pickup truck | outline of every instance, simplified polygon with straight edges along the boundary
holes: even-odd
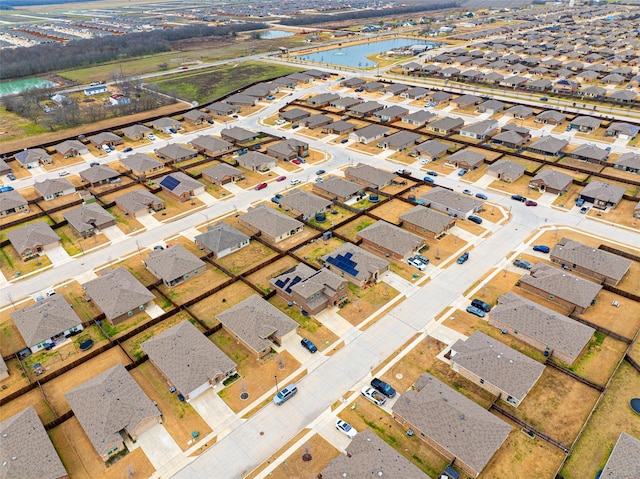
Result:
[[[364,386],[361,391],[361,394],[370,401],[379,406],[385,405],[386,400],[385,396],[374,388],[369,386]]]

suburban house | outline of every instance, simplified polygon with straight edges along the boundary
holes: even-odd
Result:
[[[573,364],[585,349],[589,343],[595,331],[594,329],[546,307],[512,292],[508,292],[498,298],[498,305],[493,307],[489,315],[489,324],[516,337],[547,355],[552,356],[569,365]]]
[[[452,369],[461,375],[514,407],[519,406],[528,393],[533,387],[544,372],[545,366],[499,341],[480,331],[476,331],[465,340],[459,340],[451,346],[449,357]]]
[[[277,158],[255,151],[249,151],[248,153],[238,156],[236,160],[240,166],[250,171],[258,171],[263,172],[275,168],[277,165]]]
[[[107,165],[100,164],[79,172],[79,174],[84,181],[95,187],[104,184],[116,182],[116,180],[120,178],[120,173]]]
[[[519,281],[519,287],[579,314],[583,313],[594,301],[602,286],[574,275],[564,270],[539,262],[532,267],[529,273],[522,276]]]
[[[492,100],[488,100],[484,102],[477,106],[476,110],[481,113],[488,113],[491,115],[498,113],[504,110],[506,106],[505,103],[498,100]]]
[[[431,93],[428,89],[420,87],[414,87],[400,94],[401,97],[413,100],[419,100],[425,97]]]
[[[315,114],[310,116],[301,122],[308,128],[312,130],[318,128],[323,127],[332,123],[333,122],[333,118],[329,116],[321,114]]]
[[[156,130],[167,133],[171,133],[172,128],[177,131],[182,128],[180,121],[167,117],[162,117],[151,122],[151,126]]]
[[[38,221],[33,223],[29,223],[16,229],[6,231],[6,236],[20,257],[25,261],[37,256],[61,244],[61,239],[49,225],[44,221]]]
[[[621,432],[603,469],[600,477],[603,479],[623,479],[627,478],[640,477],[640,440],[630,435],[625,432]]]
[[[289,161],[298,157],[306,158],[309,154],[309,144],[303,141],[293,138],[289,138],[268,147],[266,151],[267,155],[283,161]]]
[[[12,172],[12,169],[8,165],[4,159],[0,159],[0,175],[7,175]]]
[[[195,244],[204,249],[207,253],[212,252],[214,258],[219,259],[224,257],[250,244],[250,237],[235,228],[227,223],[220,221],[214,225],[208,227],[206,232],[198,235],[194,237]]]
[[[434,161],[438,159],[447,154],[450,147],[450,145],[440,142],[436,140],[429,140],[424,142],[413,148],[412,155],[417,157],[420,159],[426,159],[430,161]]]
[[[489,119],[485,119],[462,127],[460,131],[460,135],[466,137],[479,140],[484,140],[490,138],[498,129],[499,125],[497,120]]]
[[[166,287],[170,288],[186,281],[190,278],[194,277],[205,272],[207,267],[205,262],[200,259],[195,255],[179,243],[165,249],[159,250],[152,250],[147,258],[143,260],[145,267],[155,276],[163,282]]]
[[[256,84],[247,88],[242,92],[243,94],[255,97],[261,100],[271,95],[275,94],[279,92],[279,88],[277,85],[264,82]]]
[[[403,117],[402,122],[417,126],[422,126],[436,118],[438,116],[435,114],[425,110],[419,110]]]
[[[185,320],[142,343],[141,347],[151,362],[162,374],[170,385],[183,395],[186,401],[191,401],[210,388],[215,386],[236,373],[236,363],[230,358],[190,322]]]
[[[386,135],[390,133],[390,129],[384,126],[376,124],[371,124],[354,132],[350,134],[350,139],[361,143],[366,144],[373,142],[382,138]]]
[[[504,111],[504,115],[512,117],[516,119],[526,119],[532,116],[536,112],[532,108],[520,105],[516,105]]]
[[[318,182],[313,183],[312,192],[329,199],[344,203],[359,195],[363,194],[363,187],[359,184],[348,181],[340,177],[331,176],[320,183]]]
[[[85,238],[93,236],[103,229],[116,225],[116,218],[95,202],[83,204],[71,210],[64,212],[63,216],[70,226],[75,230],[77,234]]]
[[[148,175],[164,168],[164,163],[153,158],[146,154],[140,153],[136,153],[121,160],[120,161],[123,165],[130,169],[132,173],[136,175],[139,178],[144,179]]]
[[[197,110],[191,110],[183,114],[183,122],[195,125],[199,125],[206,122],[212,118],[212,114]]]
[[[475,95],[469,94],[464,94],[454,100],[450,101],[458,108],[463,109],[473,107],[478,104],[482,102],[481,97]]]
[[[458,168],[469,170],[476,169],[481,166],[486,158],[484,154],[471,150],[467,149],[463,149],[458,151],[447,158],[446,162],[449,164],[452,164]]]
[[[362,102],[363,101],[356,98],[350,97],[342,97],[331,102],[329,106],[336,109],[340,111],[344,111],[348,110],[352,107]]]
[[[206,112],[207,111],[215,115],[220,116],[230,116],[240,112],[241,108],[236,105],[232,105],[228,103],[224,102],[216,102],[209,105],[204,108]]]
[[[393,97],[394,96],[398,96],[403,92],[408,90],[409,86],[404,84],[398,83],[391,83],[393,84],[388,84],[382,89],[387,93],[391,93]]]
[[[420,197],[426,206],[446,214],[455,218],[459,217],[466,218],[470,215],[477,213],[483,208],[483,201],[439,187],[435,187]]]
[[[286,110],[279,112],[279,118],[288,122],[292,123],[296,123],[311,116],[311,112],[307,110],[304,110],[300,108],[291,108],[293,109]]]
[[[487,171],[488,174],[495,177],[503,182],[512,183],[521,178],[526,170],[525,166],[515,162],[501,159],[488,166]]]
[[[533,153],[545,156],[562,156],[562,151],[569,143],[569,141],[563,138],[558,138],[551,136],[542,136],[537,140],[528,145],[525,149]]]
[[[128,437],[135,441],[139,436],[161,422],[162,414],[121,363],[81,384],[64,395],[74,414],[99,456],[106,462],[111,457],[125,450],[124,437]]]
[[[41,165],[51,164],[52,160],[50,155],[43,149],[39,148],[35,148],[31,149],[26,149],[15,154],[14,156],[17,161],[23,166],[29,169],[37,167]]]
[[[167,160],[167,163],[174,163],[188,160],[194,158],[198,155],[198,151],[194,149],[189,148],[182,145],[173,143],[174,144],[169,144],[156,150],[155,153],[158,157],[164,160]]]
[[[366,187],[377,189],[381,189],[390,184],[397,176],[396,174],[367,165],[369,164],[358,163],[357,165],[347,167],[344,171],[346,179],[354,182]]]
[[[393,447],[388,444],[370,429],[365,428],[356,435],[347,446],[345,454],[339,454],[318,474],[317,479],[337,479],[365,477],[383,477],[409,479],[427,479],[431,477],[424,473]],[[384,476],[379,476],[380,471],[384,471]]]
[[[640,173],[640,154],[633,152],[628,152],[621,155],[615,163],[614,168],[638,174]]]
[[[253,141],[258,138],[258,133],[239,127],[234,126],[230,128],[225,128],[221,130],[220,134],[223,140],[236,144],[241,145],[241,144]]]
[[[425,246],[425,242],[424,238],[384,221],[377,221],[377,222],[363,229],[357,233],[357,237],[362,240],[361,246],[385,255],[385,257],[391,257],[395,259],[404,261],[416,254]]]
[[[281,346],[284,340],[297,333],[298,324],[266,300],[255,294],[236,305],[216,315],[224,329],[251,351],[256,354],[257,359],[261,359],[273,351],[273,344]]]
[[[347,300],[347,280],[333,272],[326,267],[316,271],[302,262],[293,268],[280,275],[269,280],[271,287],[275,290],[277,295],[284,299],[288,303],[292,303],[303,312],[314,315],[319,313],[328,307],[339,306]]]
[[[139,124],[135,124],[122,129],[122,132],[125,137],[135,141],[138,141],[142,139],[153,131],[152,129],[144,125]]]
[[[156,212],[165,208],[164,202],[153,194],[146,190],[135,190],[119,196],[115,198],[116,205],[126,213],[130,214],[134,217],[143,215],[152,212]]]
[[[619,283],[629,270],[633,263],[630,259],[565,238],[562,238],[552,249],[550,253],[550,260],[554,263],[561,265],[563,269],[576,272],[592,278],[600,283],[615,286]]]
[[[350,133],[354,131],[357,125],[346,121],[340,120],[339,121],[333,122],[327,125],[322,129],[322,133],[329,134],[343,135]]]
[[[11,479],[33,478],[44,479],[68,479],[69,476],[54,446],[33,406],[29,406],[19,412],[12,415],[0,422],[0,437],[2,437],[2,453],[5,464],[2,478]]]
[[[582,144],[566,155],[569,157],[588,162],[602,164],[606,162],[610,151],[598,147],[594,145],[586,144]]]
[[[40,182],[36,180],[33,186],[36,191],[45,201],[52,200],[59,197],[72,194],[76,192],[75,186],[70,181],[65,178],[53,178],[49,179],[46,179]]]
[[[569,127],[578,131],[587,133],[595,130],[601,125],[601,120],[593,117],[585,116],[579,116],[570,122]]]
[[[623,122],[612,122],[606,130],[605,132],[606,136],[611,136],[622,139],[631,139],[635,137],[640,129],[638,126]]]
[[[510,434],[512,428],[509,424],[429,374],[425,373],[418,378],[413,387],[399,397],[392,408],[394,419],[408,429],[412,429],[415,435],[435,449],[449,460],[455,460],[455,466],[474,479],[479,475]]]
[[[44,349],[50,349],[55,346],[63,343],[83,330],[82,321],[63,295],[56,294],[9,314],[28,348],[34,353]]]
[[[215,185],[221,186],[230,183],[234,183],[243,177],[243,171],[226,163],[219,163],[202,170],[202,178]]]
[[[56,151],[64,157],[66,158],[70,157],[74,157],[82,155],[89,153],[89,150],[86,145],[77,140],[67,140],[55,146]]]
[[[205,186],[201,183],[182,172],[175,172],[157,179],[157,182],[167,194],[181,202],[189,201],[195,196],[205,191]]]
[[[558,171],[549,169],[545,170],[543,169],[532,178],[529,183],[529,188],[537,190],[541,192],[547,192],[555,194],[561,194],[567,191],[573,180],[573,177],[565,173]]]
[[[566,114],[560,112],[555,110],[547,110],[535,116],[534,122],[544,124],[558,125],[562,123],[566,118]]]
[[[155,300],[155,296],[125,268],[121,266],[112,270],[106,269],[102,271],[99,277],[82,285],[87,295],[105,315],[107,320],[114,326],[144,310]]]
[[[287,211],[290,211],[297,216],[302,216],[306,219],[313,219],[315,215],[329,212],[333,207],[333,202],[329,200],[316,195],[305,190],[297,189],[279,199],[279,205]]]
[[[593,204],[594,208],[605,209],[608,207],[615,207],[621,200],[626,191],[624,187],[619,186],[608,183],[595,180],[592,180],[584,187],[580,193],[580,198],[584,199],[584,201]]]
[[[349,243],[344,243],[338,248],[320,258],[324,266],[328,268],[335,273],[360,287],[368,283],[375,283],[379,280],[381,275],[389,269],[390,263],[376,255],[353,244]]]
[[[348,112],[355,116],[364,118],[371,115],[377,111],[383,109],[384,105],[374,101],[369,101],[360,103],[348,108]]]
[[[241,214],[238,218],[239,222],[244,226],[248,228],[254,233],[258,233],[269,242],[276,244],[294,235],[303,231],[304,224],[297,220],[280,212],[275,209],[265,205],[260,205],[248,209],[247,213]]]
[[[386,149],[391,149],[397,151],[402,151],[416,144],[422,137],[422,135],[408,131],[400,131],[389,136],[383,138],[378,142],[377,146]]]
[[[382,91],[385,86],[383,83],[375,81],[368,81],[368,82],[361,86],[361,88],[365,91],[369,93],[378,92]]]
[[[455,226],[456,219],[450,216],[420,205],[416,205],[415,207],[400,216],[401,224],[402,227],[421,235],[437,239],[445,235],[449,229]]]
[[[530,135],[524,135],[516,131],[512,130],[504,130],[499,133],[491,138],[491,143],[502,145],[508,148],[514,149],[518,149],[529,139]]]
[[[401,119],[410,112],[409,110],[403,107],[396,105],[391,105],[393,106],[386,107],[375,112],[373,116],[378,119],[381,123],[385,123],[397,121]]]
[[[245,93],[238,93],[228,96],[224,101],[230,105],[239,106],[247,106],[252,107],[256,105],[259,100],[257,97],[244,94]]]
[[[87,139],[97,148],[101,148],[104,146],[108,146],[113,147],[124,143],[124,140],[119,136],[113,133],[109,132],[102,132],[92,136],[89,136]]]
[[[366,80],[356,77],[351,77],[341,81],[340,85],[347,88],[357,88],[361,86],[366,83]]]
[[[441,134],[446,135],[459,131],[464,125],[464,120],[461,118],[448,117],[444,117],[428,124],[426,128],[431,131]]]
[[[323,107],[328,106],[331,102],[340,98],[339,95],[331,93],[321,93],[310,98],[306,100],[308,104],[317,107]]]

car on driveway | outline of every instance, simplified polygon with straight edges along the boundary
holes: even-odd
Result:
[[[471,196],[472,195],[473,195],[472,191],[468,189],[464,189],[466,190],[463,190],[463,194]]]
[[[350,424],[340,419],[338,419],[335,424],[336,429],[352,439],[356,436],[357,432]]]
[[[324,181],[322,177],[316,177],[315,182],[322,183]]]
[[[431,170],[426,172],[427,175],[437,177],[438,175],[439,174],[435,171],[431,171]]]
[[[476,316],[481,317],[479,318],[484,318],[485,314],[486,313],[482,310],[474,306],[468,306],[466,309],[467,312]]]
[[[528,270],[530,270],[532,267],[531,263],[530,263],[527,261],[516,259],[513,263],[514,266]]]
[[[301,345],[311,353],[313,353],[317,352],[317,348],[313,342],[307,338],[302,338],[301,341]]]
[[[390,398],[395,397],[396,393],[395,389],[385,382],[377,378],[373,378],[370,385],[378,391]]]
[[[529,200],[525,201],[525,203],[526,206],[530,206],[532,207],[537,206],[537,202],[536,202],[532,200]]]
[[[421,271],[423,271],[426,269],[426,265],[423,262],[413,257],[408,259],[408,264]]]
[[[583,207],[580,209],[580,213],[582,214],[586,214],[589,209],[589,207]]]
[[[468,260],[469,256],[469,254],[468,252],[464,252],[457,260],[458,265],[459,264],[463,264],[464,263]]]
[[[14,174],[13,173],[9,173],[8,175],[7,173],[7,178],[10,180],[15,180],[16,178]]]
[[[423,264],[428,265],[429,263],[429,259],[426,257],[422,255],[415,255],[414,258],[422,262]]]
[[[462,169],[458,172],[458,176],[463,176],[469,171],[466,169]]]
[[[15,189],[11,186],[4,186],[0,187],[0,193],[3,192],[7,192],[12,191]]]
[[[261,190],[267,187],[268,185],[268,184],[264,182],[257,185],[256,184],[255,190]]]
[[[487,200],[488,198],[485,194],[481,193],[476,193],[476,197],[483,200]]]
[[[483,222],[482,218],[478,217],[479,216],[470,215],[467,219],[470,221],[475,223],[479,225]]]
[[[381,406],[385,404],[386,398],[378,391],[372,387],[366,386],[362,388],[361,393],[363,396],[376,405]]]
[[[344,138],[339,142],[342,144],[346,143],[350,140],[348,138]]]
[[[545,253],[549,253],[550,251],[550,247],[545,245],[534,245],[533,247],[533,251],[535,251]]]
[[[156,138],[154,134],[148,134],[147,136],[147,140],[148,139],[152,141],[156,139]]]
[[[302,181],[299,179],[291,179],[290,182],[291,185],[295,185],[300,183]]]
[[[291,163],[298,165],[302,164],[300,163],[302,162],[298,159],[295,159],[291,160]]]
[[[62,177],[65,176],[69,175],[69,172],[67,170],[63,170],[63,171],[58,172],[58,176]]]
[[[517,195],[512,195],[511,198],[513,200],[523,202],[527,201],[528,200],[524,197],[516,194]]]
[[[474,298],[471,303],[471,306],[473,306],[482,310],[487,313],[491,311],[491,306],[487,303],[477,298]]]
[[[286,176],[279,176],[276,180],[277,182],[281,182],[285,180],[286,180]]]
[[[326,173],[327,172],[323,169],[318,170],[316,171],[316,175],[321,175]]]
[[[281,194],[276,194],[275,196],[271,198],[271,202],[276,203],[274,204],[279,204],[280,199],[284,196]]]

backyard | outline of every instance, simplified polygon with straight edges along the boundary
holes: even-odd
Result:
[[[348,283],[349,295],[349,303],[339,310],[339,315],[341,316],[354,326],[358,326],[363,321],[376,312],[395,297],[400,294],[397,290],[383,282],[381,282],[372,286],[368,286],[361,288],[352,283]]]

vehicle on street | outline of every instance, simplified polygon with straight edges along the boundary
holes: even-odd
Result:
[[[426,176],[422,179],[426,182],[430,184],[435,184],[435,180],[433,178],[429,176]]]
[[[315,180],[315,182],[322,183],[324,181],[322,177],[317,177]]]
[[[13,187],[9,186],[4,186],[0,187],[0,193],[5,192],[13,191],[14,189]]]
[[[426,269],[426,265],[419,260],[413,257],[408,259],[408,264],[412,266],[421,271],[423,271]]]
[[[336,429],[346,435],[351,439],[352,439],[356,436],[357,432],[350,424],[342,420],[338,419],[335,424]]]
[[[582,214],[586,214],[589,209],[589,207],[583,207],[580,209],[580,213]]]
[[[457,260],[458,265],[459,264],[462,264],[466,262],[469,258],[469,254],[468,252],[464,252]]]
[[[468,189],[464,189],[466,190],[463,190],[463,194],[468,195],[473,195],[472,191]]]
[[[380,392],[373,388],[368,386],[362,387],[361,393],[363,396],[376,405],[381,406],[385,404],[386,398]]]
[[[301,345],[311,353],[313,353],[317,352],[317,348],[313,342],[307,338],[302,338],[301,341]]]
[[[462,169],[458,172],[458,176],[460,176],[460,177],[465,175],[468,171],[467,169]]]
[[[273,399],[273,403],[277,405],[281,405],[292,397],[297,393],[297,388],[295,384],[289,384],[275,395]]]
[[[123,152],[125,153],[133,151],[133,148],[132,147],[128,147],[124,149]]]
[[[153,250],[164,250],[164,247],[160,245],[157,245],[153,247]]]
[[[390,398],[395,397],[396,393],[395,389],[385,382],[377,378],[373,378],[370,385],[378,391]]]
[[[430,176],[434,176],[434,177],[438,176],[438,173],[435,171],[427,171],[426,174]]]
[[[63,171],[58,172],[58,176],[62,177],[65,176],[69,175],[69,172],[67,170],[63,170]]]
[[[100,163],[98,162],[91,162],[90,165],[90,167],[99,166]]]
[[[514,266],[528,270],[530,270],[532,267],[531,263],[530,263],[527,261],[516,259],[513,263]]]
[[[54,296],[56,294],[55,290],[51,289],[45,292],[45,295],[48,297]]]
[[[527,201],[527,199],[521,195],[515,194],[516,195],[512,195],[511,198],[513,200],[523,202]]]
[[[187,70],[188,68],[188,66],[181,66],[180,65],[179,70]]]
[[[429,259],[426,257],[422,255],[415,255],[414,258],[422,262],[423,264],[428,265],[429,263]]]
[[[471,306],[473,306],[482,310],[487,313],[491,311],[491,306],[487,303],[477,298],[474,298],[471,303]]]
[[[14,174],[13,173],[9,173],[7,176],[8,179],[11,180],[15,180],[16,178]]]
[[[261,190],[267,187],[268,185],[268,184],[264,182],[257,185],[256,184],[255,190]]]
[[[488,198],[485,194],[481,193],[476,193],[476,197],[483,200],[487,200]]]
[[[279,182],[286,180],[286,176],[282,175],[284,176],[278,176],[280,177],[276,178],[276,181]]]
[[[301,157],[297,157],[297,159],[300,163],[305,164],[306,162],[305,158]]]
[[[472,306],[468,306],[466,309],[467,312],[474,315],[479,317],[482,318],[485,316],[485,312],[482,310],[476,307]]]
[[[316,175],[321,175],[326,173],[327,172],[323,169],[318,170],[316,171]]]
[[[533,247],[533,251],[535,251],[545,253],[549,253],[550,251],[550,247],[545,245],[534,245]]]
[[[540,100],[541,101],[547,102],[548,100],[548,98],[546,97],[541,97]]]
[[[478,217],[479,216],[470,215],[468,218],[469,221],[474,222],[474,223],[479,225],[483,222],[482,218]]]
[[[397,169],[395,172],[395,174],[400,175],[402,175],[408,172],[404,169]]]
[[[291,185],[295,185],[300,183],[302,181],[299,179],[291,179],[290,182]]]
[[[152,141],[156,139],[155,135],[153,134],[149,134],[148,133],[147,138]]]
[[[344,138],[339,142],[343,144],[348,142],[349,141],[348,138]]]
[[[537,206],[537,202],[536,202],[532,200],[527,200],[526,202],[525,200],[525,205],[528,206]]]

